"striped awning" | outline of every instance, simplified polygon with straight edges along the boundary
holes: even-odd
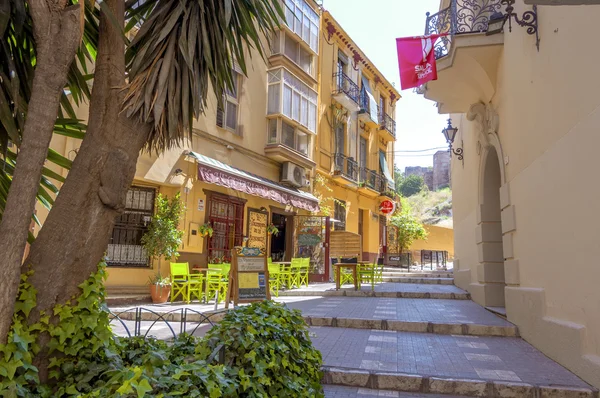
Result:
[[[319,208],[318,199],[310,193],[284,186],[274,181],[265,178],[239,169],[214,159],[195,152],[189,152],[188,155],[194,158],[198,165],[198,180],[221,186],[252,195],[275,201],[279,203],[314,212],[318,212]]]

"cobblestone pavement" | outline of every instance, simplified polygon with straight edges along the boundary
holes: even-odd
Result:
[[[320,350],[323,356],[324,365],[328,366],[381,371],[476,380],[496,380],[510,382],[521,382],[540,385],[557,385],[581,387],[589,387],[586,383],[570,372],[544,355],[526,342],[518,338],[462,336],[386,331],[317,327],[311,327],[312,340],[316,348]]]
[[[362,388],[339,386],[324,385],[325,398],[367,398],[376,397],[399,398],[462,398],[458,396],[431,394],[410,393],[382,390],[375,390]]]
[[[512,326],[511,323],[491,313],[472,301],[440,299],[436,300],[424,299],[370,298],[348,297],[321,297],[286,303],[289,307],[300,309],[305,316],[348,318],[397,320],[412,322],[429,322],[463,324],[477,324],[493,326]]]
[[[466,293],[465,291],[453,285],[421,284],[398,283],[384,282],[375,285],[375,292],[400,292],[423,293]],[[303,292],[335,291],[335,283],[317,283],[313,284],[310,284],[309,287],[303,287],[299,289],[294,289],[290,291],[296,295],[302,295]],[[354,289],[353,285],[343,285],[341,289],[353,291]],[[371,285],[364,285],[360,287],[362,291],[371,291]]]

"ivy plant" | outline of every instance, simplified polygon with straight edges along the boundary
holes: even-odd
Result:
[[[225,363],[238,378],[238,390],[235,396],[248,397],[324,397],[321,385],[322,374],[321,370],[322,360],[321,353],[313,347],[309,337],[308,328],[299,310],[292,310],[281,304],[270,301],[262,301],[230,311],[219,324],[210,329],[196,352],[207,358],[220,344],[224,344],[225,356]]]
[[[0,346],[0,396],[10,398],[98,397],[131,398],[200,397],[220,398],[251,397],[323,397],[321,385],[321,354],[313,348],[309,339],[307,327],[298,311],[268,301],[229,311],[223,322],[212,329],[205,339],[184,334],[169,342],[143,337],[117,338],[110,329],[110,316],[105,304],[104,282],[106,277],[105,264],[101,263],[97,271],[78,287],[82,290],[78,296],[53,308],[52,314],[42,314],[38,322],[32,322],[29,316],[36,303],[37,292],[28,281],[31,271],[22,276],[16,308],[7,344]],[[41,350],[40,339],[43,333],[45,337],[50,379],[46,385],[41,383],[33,358]],[[216,363],[211,353],[223,342],[225,350],[225,363]]]

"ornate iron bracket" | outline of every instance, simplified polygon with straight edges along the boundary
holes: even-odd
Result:
[[[526,27],[528,35],[536,35],[536,47],[539,53],[539,43],[540,41],[538,33],[537,5],[533,5],[533,10],[524,12],[520,19],[518,14],[514,12],[513,4],[515,3],[515,0],[501,0],[502,4],[506,5],[506,13],[505,17],[508,21],[509,25],[509,32],[512,32],[511,20],[514,17],[516,23],[522,27]]]

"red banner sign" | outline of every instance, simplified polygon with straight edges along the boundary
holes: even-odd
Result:
[[[403,90],[411,88],[417,87],[429,81],[437,79],[437,73],[434,46],[437,39],[442,36],[447,36],[447,34],[442,34],[438,35],[422,36],[400,38],[396,38],[399,67],[400,71],[401,85]]]

